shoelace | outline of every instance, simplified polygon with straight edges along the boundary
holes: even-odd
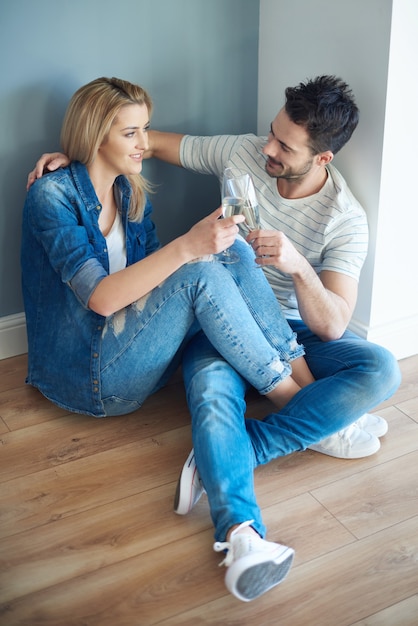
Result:
[[[214,551],[221,552],[227,550],[225,558],[217,565],[220,567],[224,565],[228,567],[232,563],[234,558],[232,540],[237,531],[243,528],[250,526],[255,520],[250,520],[240,524],[231,534],[230,541],[220,542],[215,542],[213,546]]]
[[[339,435],[341,439],[343,439],[347,441],[350,441],[351,435],[352,435],[354,431],[359,430],[359,429],[358,425],[354,422],[344,429],[340,431],[338,431],[338,435]]]

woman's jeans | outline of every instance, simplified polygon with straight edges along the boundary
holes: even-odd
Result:
[[[348,330],[340,340],[324,342],[310,332],[302,321],[288,320],[305,348],[305,357],[316,381],[303,389],[281,410],[270,414],[262,420],[243,418],[246,408],[244,397],[248,386],[241,376],[223,360],[202,333],[195,336],[186,348],[183,357],[183,371],[188,403],[192,418],[192,434],[196,463],[208,497],[216,540],[224,541],[231,526],[253,519],[253,526],[261,536],[266,534],[254,490],[254,468],[273,459],[301,450],[344,428],[393,394],[400,384],[400,371],[394,356],[385,349],[360,338]]]
[[[224,359],[262,394],[266,394],[277,386],[291,371],[290,361],[303,353],[303,348],[298,344],[294,334],[284,317],[264,274],[257,269],[252,248],[242,241],[235,245],[240,256],[239,263],[226,266],[219,262],[198,261],[185,265],[140,300],[116,313],[108,319],[104,329],[101,359],[101,383],[103,404],[107,415],[119,415],[138,409],[145,399],[163,384],[176,366],[185,343],[201,329]]]

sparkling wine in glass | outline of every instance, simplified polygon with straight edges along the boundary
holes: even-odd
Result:
[[[225,168],[222,184],[222,199],[223,217],[229,217],[234,215],[243,214],[246,220],[244,224],[249,231],[254,230],[259,227],[258,206],[254,186],[250,175],[246,172],[237,168]],[[221,253],[213,256],[223,263],[233,263],[239,261],[239,255],[231,249],[227,249]]]

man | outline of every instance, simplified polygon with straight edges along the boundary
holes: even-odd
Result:
[[[317,382],[302,389],[286,407],[262,420],[244,420],[245,383],[215,352],[203,335],[189,343],[183,362],[183,371],[192,423],[194,449],[185,464],[179,480],[175,502],[176,513],[187,514],[206,488],[217,539],[227,536],[228,561],[227,586],[237,596],[247,600],[281,581],[279,570],[267,565],[275,560],[250,533],[256,531],[262,538],[265,532],[253,490],[253,468],[272,459],[307,447],[339,458],[359,458],[376,452],[380,448],[379,438],[388,431],[385,419],[366,413],[395,392],[400,382],[399,370],[393,355],[383,348],[360,339],[347,330],[356,302],[359,275],[367,252],[368,234],[366,216],[341,175],[331,164],[333,157],[350,138],[358,123],[358,109],[348,85],[334,76],[323,76],[286,90],[286,102],[273,121],[267,139],[251,135],[235,136],[197,137],[151,133],[150,144],[152,155],[196,172],[216,175],[221,180],[225,167],[238,167],[250,172],[256,187],[260,208],[261,229],[247,237],[257,255],[257,264],[263,267],[271,285],[301,343],[305,346],[307,362]],[[256,588],[240,580],[241,571],[251,571],[251,558],[258,573]]]
[[[188,513],[206,489],[215,531],[215,550],[226,550],[226,586],[235,596],[245,601],[254,599],[282,581],[289,571],[293,556],[292,549],[263,540],[266,531],[254,492],[254,468],[277,457],[308,448],[340,458],[357,458],[376,453],[380,446],[379,439],[387,430],[386,421],[367,412],[394,393],[400,382],[399,369],[393,355],[383,348],[363,340],[346,330],[356,304],[358,279],[367,251],[368,233],[365,213],[351,193],[341,175],[331,164],[333,157],[348,141],[358,123],[358,110],[349,87],[339,78],[323,76],[286,90],[286,103],[272,122],[268,139],[252,135],[234,136],[196,137],[150,131],[150,155],[197,172],[217,175],[221,179],[225,167],[238,167],[249,171],[255,183],[260,207],[261,229],[246,237],[256,253],[256,263],[263,268],[292,328],[305,348],[305,357],[316,381],[301,390],[281,411],[270,414],[262,420],[244,419],[247,384],[216,352],[202,333],[187,346],[183,360],[183,373],[192,422],[193,449],[182,470],[175,497],[175,512]],[[47,159],[41,159],[28,181],[40,175]]]

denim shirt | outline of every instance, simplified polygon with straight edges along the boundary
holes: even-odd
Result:
[[[100,371],[101,339],[105,318],[88,308],[90,296],[98,284],[110,271],[105,239],[100,230],[98,223],[101,207],[85,166],[78,162],[72,162],[69,166],[43,176],[32,185],[28,192],[23,214],[21,260],[22,270],[22,284],[28,335],[28,374],[26,382],[35,386],[48,398],[65,409],[99,417],[105,415],[101,400]],[[127,266],[150,254],[160,247],[154,224],[151,219],[152,207],[148,199],[142,221],[138,223],[127,220],[131,190],[128,180],[120,175],[115,182],[118,203],[126,238]]]

